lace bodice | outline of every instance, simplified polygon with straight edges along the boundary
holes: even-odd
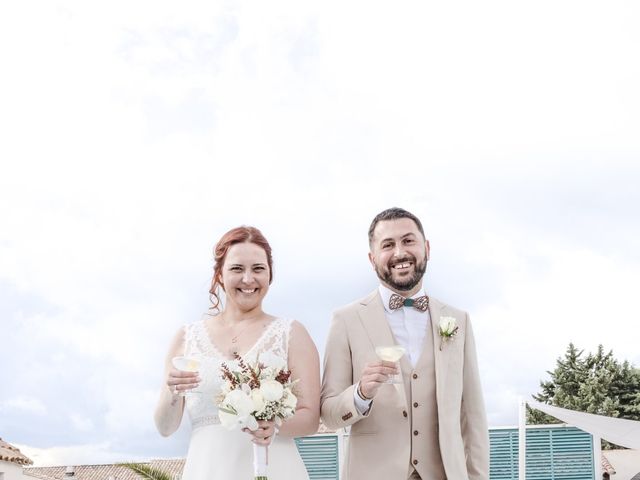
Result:
[[[185,396],[186,408],[191,420],[192,428],[219,423],[218,410],[216,403],[216,398],[221,389],[220,364],[228,360],[211,341],[204,320],[196,322],[185,326],[185,355],[201,357],[201,361],[199,373],[201,382],[197,389],[198,393],[192,393]],[[245,361],[253,363],[257,361],[261,353],[266,352],[276,355],[288,362],[288,346],[292,320],[275,318],[266,328],[262,335],[243,357]]]

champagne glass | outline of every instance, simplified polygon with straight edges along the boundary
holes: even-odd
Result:
[[[395,362],[398,369],[400,369],[398,362],[405,353],[406,352],[405,348],[399,345],[389,345],[385,346],[379,346],[375,348],[376,353],[379,358],[384,361]],[[398,383],[402,383],[402,380],[399,374],[390,375],[385,383],[389,384]]]
[[[184,355],[182,356],[177,356],[172,358],[172,365],[177,369],[181,371],[190,372],[197,372],[200,368],[201,362],[201,358],[197,356],[193,355]],[[191,390],[181,391],[179,395],[184,396],[188,394],[197,393],[201,393],[192,388]]]

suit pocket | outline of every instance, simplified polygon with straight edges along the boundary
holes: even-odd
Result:
[[[376,424],[371,417],[365,417],[360,420],[351,426],[350,435],[354,436],[367,435],[374,435],[378,433],[378,428]]]

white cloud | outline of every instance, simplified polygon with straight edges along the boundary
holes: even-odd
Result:
[[[133,430],[146,433],[157,434],[153,422],[153,414],[157,401],[160,389],[160,384],[154,385],[150,388],[143,389],[136,385],[136,381],[133,379],[124,383],[124,391],[110,390],[105,393],[109,397],[106,399],[109,409],[106,413],[105,418],[106,427],[111,434],[122,435],[126,435],[129,431]],[[126,392],[130,392],[134,393],[127,402],[122,402],[122,395]]]
[[[82,415],[75,413],[70,415],[70,420],[75,429],[79,431],[85,432],[92,431],[95,427],[94,423],[92,419]]]
[[[34,462],[34,467],[57,466],[72,466],[86,464],[105,464],[122,462],[127,461],[139,461],[148,459],[137,456],[130,453],[113,451],[113,446],[108,442],[101,443],[66,446],[57,446],[45,448],[38,448],[25,445],[15,444],[22,452]]]
[[[24,396],[15,396],[7,399],[0,403],[0,411],[10,412],[13,411],[19,411],[23,413],[28,413],[37,416],[43,416],[47,414],[48,410],[45,404],[39,398]]]

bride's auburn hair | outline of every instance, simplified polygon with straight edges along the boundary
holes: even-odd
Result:
[[[220,286],[224,291],[224,286],[221,281],[222,277],[222,270],[229,248],[235,244],[248,242],[259,246],[265,251],[267,258],[267,262],[269,269],[269,284],[271,284],[273,279],[273,263],[271,246],[259,229],[251,226],[241,226],[232,229],[225,233],[219,240],[214,249],[214,271],[211,286],[209,292],[212,305],[209,310],[220,312],[221,300],[219,293]]]

